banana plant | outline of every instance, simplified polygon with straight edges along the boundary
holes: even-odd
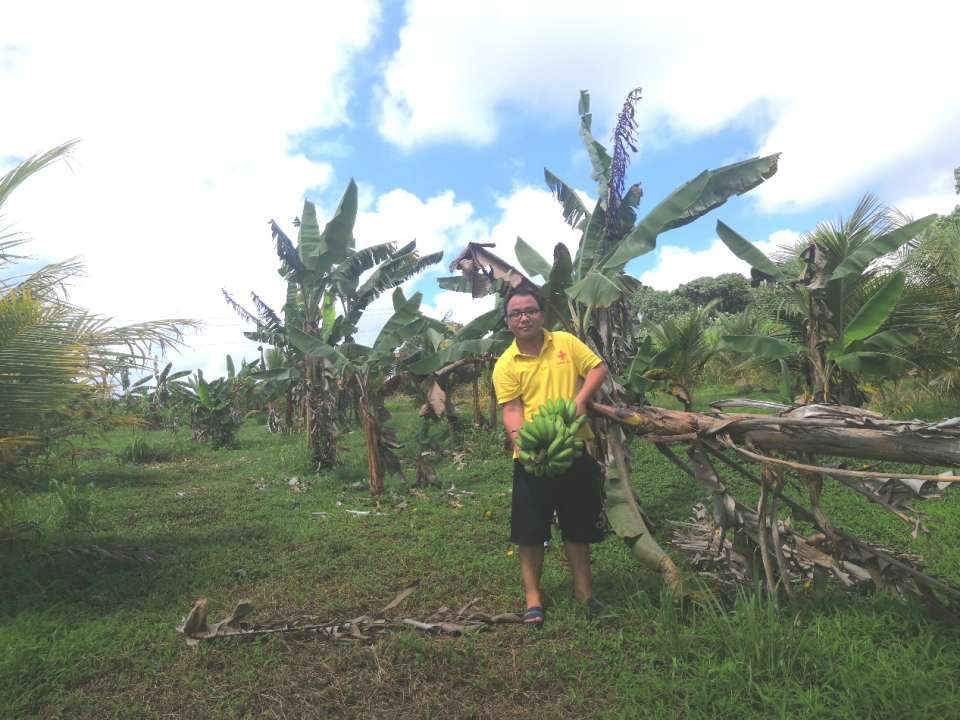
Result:
[[[615,375],[622,375],[635,359],[636,318],[629,301],[641,284],[623,271],[630,261],[654,249],[660,233],[684,226],[725,203],[730,197],[748,192],[775,174],[780,153],[751,159],[704,172],[671,192],[641,219],[636,212],[643,194],[638,182],[627,188],[625,178],[631,151],[635,150],[634,108],[640,97],[638,88],[627,97],[613,133],[614,149],[612,154],[593,136],[589,94],[582,90],[579,105],[579,133],[589,156],[598,197],[590,210],[572,187],[545,168],[545,181],[561,207],[565,222],[582,234],[574,255],[562,242],[556,245],[550,262],[519,237],[514,248],[520,268],[513,267],[481,244],[470,243],[450,265],[451,271],[460,271],[474,297],[486,295],[495,279],[512,288],[526,283],[538,291],[546,306],[545,327],[575,333],[599,355]],[[614,491],[626,510],[607,513],[612,525],[643,563],[656,570],[673,587],[680,579],[669,557],[650,540],[629,484],[630,457],[617,427],[609,434],[597,423],[598,451],[608,464],[608,499]],[[612,402],[622,401],[621,388],[611,384],[605,390]],[[637,542],[642,533],[647,540]]]
[[[440,252],[421,257],[416,250],[416,242],[411,242],[399,248],[392,241],[357,250],[353,231],[358,210],[358,188],[351,178],[333,216],[321,231],[314,203],[305,200],[300,218],[295,221],[298,231],[296,245],[275,221],[271,221],[271,230],[281,264],[278,271],[287,283],[283,326],[260,329],[247,337],[283,348],[293,330],[298,330],[332,347],[342,343],[351,344],[363,311],[384,292],[398,286],[441,258]],[[336,390],[338,378],[323,356],[307,353],[298,364],[302,366],[303,421],[309,455],[319,468],[331,468],[340,463],[336,443],[337,421],[340,415]],[[362,283],[360,277],[372,270]]]
[[[723,335],[720,340],[732,350],[761,358],[782,360],[794,355],[804,360],[809,389],[814,401],[860,406],[864,399],[857,383],[857,375],[891,376],[901,374],[915,366],[904,354],[904,349],[917,342],[922,334],[915,323],[896,322],[895,310],[907,287],[906,274],[879,263],[922,233],[936,218],[935,214],[897,226],[888,225],[872,207],[876,203],[865,197],[849,220],[836,227],[825,222],[805,237],[796,254],[801,263],[799,278],[788,278],[784,268],[770,260],[751,243],[722,222],[717,223],[717,234],[732,252],[755,268],[755,276],[780,285],[782,298],[798,321],[791,340],[763,335]]]
[[[574,255],[562,242],[556,245],[551,263],[520,237],[514,247],[521,271],[498,258],[484,246],[472,242],[451,264],[451,270],[459,270],[466,278],[475,298],[485,293],[490,278],[500,279],[511,287],[530,282],[539,291],[547,309],[545,327],[564,329],[581,337],[607,362],[614,372],[621,372],[634,357],[632,339],[636,334],[635,320],[630,311],[629,299],[640,286],[639,281],[623,272],[628,262],[655,249],[659,234],[685,225],[725,203],[731,196],[744,194],[776,173],[779,153],[747,160],[704,172],[672,191],[640,220],[636,211],[643,195],[638,182],[624,191],[629,152],[633,147],[633,106],[640,96],[635,92],[628,97],[614,133],[615,148],[612,156],[593,135],[589,93],[582,90],[579,107],[581,136],[591,162],[599,196],[591,211],[571,186],[545,168],[545,181],[560,205],[565,222],[582,233]]]
[[[250,374],[259,362],[259,358],[250,364],[243,363],[240,373],[236,373],[231,356],[227,355],[227,376],[208,381],[204,378],[202,370],[198,369],[195,374],[184,381],[170,383],[170,387],[183,407],[188,411],[191,433],[194,440],[209,442],[214,449],[232,446],[235,441],[236,433],[243,421],[242,396],[252,384]]]
[[[179,371],[171,373],[173,363],[169,361],[162,371],[155,366],[153,374],[145,376],[136,382],[126,387],[126,394],[132,397],[139,396],[139,412],[142,419],[148,429],[158,429],[165,426],[175,429],[179,423],[170,407],[171,395],[171,384],[175,381],[191,374],[189,370]],[[148,385],[152,380],[154,385]]]
[[[371,494],[377,496],[384,492],[383,482],[385,470],[405,481],[398,457],[393,451],[401,447],[396,441],[394,430],[385,424],[391,418],[373,381],[380,377],[384,368],[396,368],[395,351],[407,341],[417,336],[442,332],[442,323],[423,315],[420,309],[422,293],[416,293],[408,300],[399,287],[393,293],[394,313],[382,328],[372,346],[367,347],[354,342],[346,342],[336,346],[296,328],[289,328],[291,342],[307,356],[322,358],[333,370],[342,386],[352,386],[358,391],[367,447]]]

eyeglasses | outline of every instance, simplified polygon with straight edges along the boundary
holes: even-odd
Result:
[[[536,318],[542,311],[538,308],[533,308],[531,309],[514,311],[506,315],[506,318],[513,321],[519,321],[524,315],[532,319]]]

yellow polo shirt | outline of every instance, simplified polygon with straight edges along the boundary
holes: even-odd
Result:
[[[543,329],[544,341],[538,357],[521,353],[515,340],[496,362],[492,378],[498,401],[501,405],[520,396],[522,402],[525,422],[529,420],[541,404],[545,404],[548,399],[574,398],[578,389],[578,382],[588,371],[601,364],[602,360],[575,336],[562,331],[552,332]],[[587,423],[577,434],[581,439],[594,437]]]

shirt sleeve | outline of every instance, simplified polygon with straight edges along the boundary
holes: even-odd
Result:
[[[497,399],[498,404],[502,405],[520,396],[521,392],[519,380],[514,373],[509,371],[504,365],[499,362],[495,365],[492,376],[492,380]]]
[[[577,373],[582,377],[592,369],[602,364],[602,360],[584,343],[573,335],[570,336],[571,348],[571,353]]]

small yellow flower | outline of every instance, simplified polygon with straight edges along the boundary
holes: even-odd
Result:
[[[812,580],[810,580],[808,579],[804,585],[805,588],[809,588],[812,584]]]
[[[490,510],[487,510],[485,514],[486,516],[490,516],[492,514]]]
[[[415,506],[412,510],[412,512],[417,512],[418,508],[416,507]]]
[[[716,535],[720,534],[720,532],[721,532],[719,528],[715,528],[714,533]]]
[[[664,508],[669,508],[669,504],[667,503],[665,503],[664,506]]]
[[[508,550],[507,553],[508,556],[512,556],[514,553],[514,551],[512,550]]]

